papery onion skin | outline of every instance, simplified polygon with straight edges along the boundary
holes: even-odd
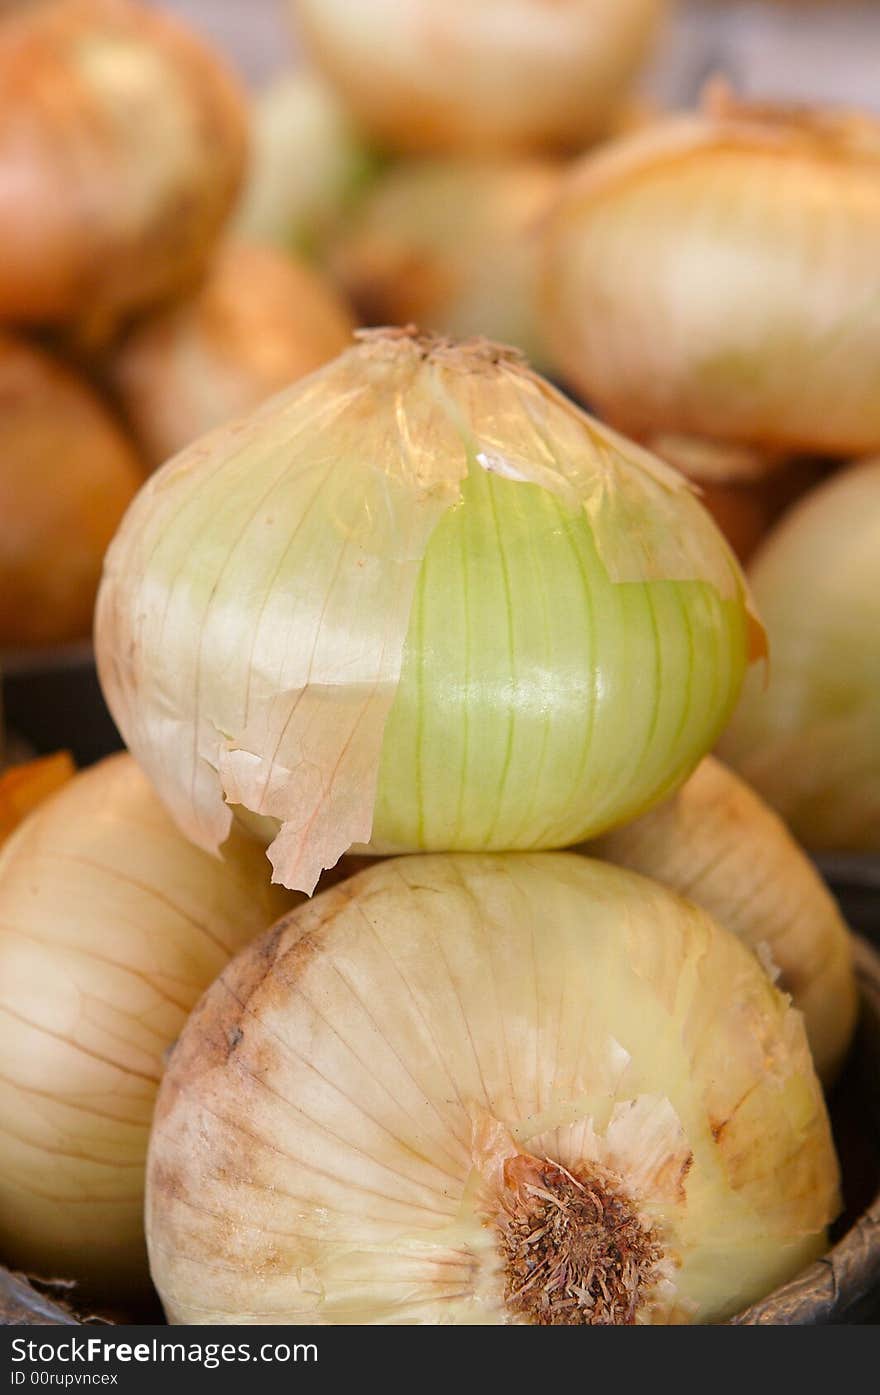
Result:
[[[366,323],[375,325],[416,323],[425,329],[463,339],[478,334],[518,347],[538,368],[546,361],[538,304],[540,246],[539,222],[548,211],[561,177],[561,166],[549,160],[449,159],[399,161],[375,182],[336,241],[328,262]]]
[[[668,119],[587,159],[572,173],[547,227],[545,258],[545,325],[558,371],[607,419],[639,438],[669,432],[751,445],[768,451],[855,455],[876,450],[880,441],[880,269],[876,253],[880,229],[880,123],[867,116],[742,106],[723,96],[710,98],[702,113]]]
[[[517,1323],[546,1320],[506,1300],[499,1236],[499,1175],[541,1157],[614,1183],[662,1249],[662,1263],[640,1297],[635,1322],[718,1321],[774,1287],[822,1252],[824,1227],[837,1211],[837,1167],[825,1110],[800,1019],[741,943],[697,908],[643,877],[571,854],[469,855],[405,858],[380,864],[302,907],[244,952],[201,1000],[174,1051],[158,1100],[149,1153],[146,1221],[152,1274],[171,1323]]]
[[[102,685],[118,726],[188,837],[210,850],[223,843],[236,805],[278,834],[269,852],[277,880],[307,892],[349,847],[370,843],[373,852],[566,846],[638,813],[683,780],[723,729],[759,635],[734,557],[680,476],[586,416],[526,368],[519,356],[482,342],[459,345],[405,331],[364,334],[355,348],[225,432],[215,433],[163,468],[142,490],[109,552],[96,617],[96,647]]]
[[[355,322],[343,300],[317,270],[270,247],[238,241],[226,245],[213,259],[205,281],[195,294],[134,328],[114,357],[111,373],[124,411],[148,461],[156,466],[214,427],[251,410],[269,396],[333,358],[349,345]]]
[[[3,847],[0,861],[0,1250],[5,1262],[26,1272],[77,1279],[82,1291],[103,1300],[147,1292],[148,1278],[142,1223],[144,1167],[152,1110],[165,1054],[202,991],[238,950],[289,907],[292,899],[269,887],[262,856],[249,839],[235,834],[220,862],[183,841],[131,756],[118,754],[80,774],[30,815]]]
[[[106,339],[124,317],[182,289],[197,276],[236,197],[246,157],[247,119],[243,96],[230,72],[198,39],[165,15],[127,0],[45,0],[6,17],[0,30],[0,93],[4,114],[0,138],[0,319],[37,324],[75,324],[85,339]]]
[[[85,380],[37,347],[0,332],[0,638],[0,648],[33,647],[81,638],[89,633],[104,551],[145,474],[135,451],[110,411]]]
[[[252,159],[245,186],[233,220],[234,235],[246,240],[263,242],[322,261],[326,243],[331,239],[381,166],[381,158],[367,147],[362,136],[327,84],[309,71],[293,71],[278,78],[256,96],[252,116]]]
[[[736,775],[715,758],[707,757],[673,797],[636,821],[589,844],[584,851],[658,880],[703,907],[717,923],[739,935],[758,955],[805,1018],[807,1034],[819,1076],[829,1084],[839,1071],[855,1030],[858,1006],[851,942],[847,926],[816,869],[795,842],[778,816]]]
[[[768,626],[772,655],[768,686],[748,684],[719,751],[787,821],[801,842],[815,851],[880,851],[880,584],[880,459],[843,470],[806,496],[772,531],[751,563],[750,577]]]
[[[369,133],[391,149],[423,152],[499,151],[520,153],[581,148],[612,124],[616,110],[647,55],[665,7],[661,0],[565,0],[549,5],[543,0],[495,0],[477,5],[464,0],[359,0],[293,0],[292,10],[310,54]]]

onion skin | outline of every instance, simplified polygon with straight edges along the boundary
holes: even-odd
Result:
[[[639,438],[667,432],[713,438],[777,453],[862,454],[880,446],[880,264],[875,253],[880,235],[880,123],[866,117],[739,106],[723,98],[711,98],[706,111],[670,119],[587,158],[570,176],[547,228],[545,251],[546,330],[558,370],[606,419]]]
[[[206,281],[195,295],[134,328],[113,359],[112,377],[126,415],[148,461],[155,467],[213,428],[254,408],[269,396],[316,369],[348,346],[355,323],[341,298],[319,272],[270,247],[240,242],[226,244],[211,264]]]
[[[561,167],[548,160],[442,160],[402,161],[392,166],[369,190],[331,252],[330,266],[366,323],[375,325],[416,323],[424,329],[459,338],[480,334],[517,347],[539,368],[546,359],[538,313],[539,221],[548,211],[561,177]]]
[[[662,1270],[640,1296],[635,1322],[714,1321],[731,1314],[821,1253],[824,1227],[837,1209],[837,1164],[801,1021],[740,942],[692,905],[645,878],[571,854],[410,857],[380,864],[299,909],[241,954],[201,1000],[172,1055],[157,1105],[149,1152],[146,1221],[152,1275],[171,1323],[400,1324],[509,1324],[543,1320],[505,1300],[503,1259],[498,1247],[500,1175],[547,1158],[576,1174],[596,1159],[643,1218],[650,1216],[663,1257]]]
[[[109,411],[86,382],[41,350],[0,332],[0,572],[0,647],[32,647],[74,640],[89,634],[104,552],[124,512],[143,479],[143,470],[134,450]]]
[[[665,7],[661,0],[540,0],[496,0],[476,6],[467,0],[359,0],[293,0],[292,10],[313,60],[326,74],[366,131],[390,149],[420,152],[529,152],[577,149],[603,133],[613,121],[622,96],[645,59]]]
[[[746,663],[764,650],[737,563],[682,477],[588,417],[531,372],[517,354],[480,341],[462,344],[396,329],[362,333],[355,347],[234,426],[198,442],[147,481],[109,550],[96,616],[96,651],[103,690],[120,730],[188,838],[210,851],[225,840],[234,813],[266,836],[276,880],[307,893],[342,853],[567,846],[639,813],[682,781],[716,740],[734,704]]]
[[[0,319],[30,324],[75,325],[83,339],[101,342],[125,317],[181,290],[198,275],[237,196],[246,156],[247,122],[243,96],[222,63],[189,32],[156,10],[124,0],[44,0],[6,16],[0,29],[0,95],[4,114],[0,133]]]
[[[73,778],[75,769],[72,759],[67,753],[61,752],[6,769],[0,775],[0,847],[28,814],[59,788]]]
[[[75,1277],[93,1297],[146,1292],[147,1272],[142,1223],[144,1165],[152,1111],[166,1049],[174,1040],[199,994],[237,951],[292,903],[267,884],[260,853],[237,834],[219,862],[182,841],[131,757],[119,754],[81,773],[28,817],[0,853],[0,1054],[4,1063],[0,1096],[0,1245],[5,1261],[30,1273]]]
[[[783,823],[744,782],[717,760],[708,757],[674,796],[641,818],[585,847],[586,852],[656,879],[701,906],[719,923],[735,933],[778,972],[777,983],[803,1014],[817,1072],[827,1085],[836,1077],[851,1041],[857,1017],[858,1001],[849,933],[835,902],[815,868],[790,835]]]
[[[720,746],[721,753],[783,817],[803,844],[815,851],[880,852],[880,650],[875,640],[880,632],[880,460],[872,460],[838,473],[803,499],[769,535],[750,566],[750,580],[768,625],[772,657],[767,686],[749,683]]]

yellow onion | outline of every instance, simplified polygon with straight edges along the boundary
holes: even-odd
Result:
[[[7,1264],[49,1277],[74,1277],[103,1298],[147,1288],[142,1216],[145,1158],[153,1106],[165,1054],[200,994],[239,949],[290,905],[290,899],[268,886],[262,855],[250,840],[235,834],[219,861],[192,847],[179,834],[130,756],[120,754],[80,774],[32,813],[4,845],[0,860],[0,1253]]]
[[[0,635],[0,647],[36,646],[74,639],[88,634],[104,551],[144,473],[132,448],[111,414],[85,381],[34,346],[0,333]]]
[[[769,632],[772,658],[768,683],[748,684],[721,748],[723,755],[789,823],[799,839],[813,850],[880,851],[880,491],[880,460],[863,463],[836,475],[801,501],[776,527],[753,560],[750,576]]]
[[[647,55],[664,7],[663,0],[480,0],[358,0],[293,0],[292,8],[310,53],[367,131],[390,148],[412,151],[529,151],[580,147],[612,124],[617,108]]]
[[[349,345],[353,324],[350,312],[332,286],[316,270],[268,246],[239,242],[226,245],[212,262],[207,278],[195,295],[135,327],[117,353],[111,370],[124,410],[150,464],[159,464],[213,427],[258,405],[267,397],[331,359]]]
[[[8,768],[0,774],[0,847],[27,814],[73,777],[75,770],[71,756],[62,752]]]
[[[537,224],[548,209],[560,181],[560,166],[541,160],[439,159],[399,162],[374,184],[338,241],[329,263],[367,324],[418,324],[423,328],[460,338],[480,334],[519,347],[537,365],[545,359],[538,307],[540,237]]]
[[[34,323],[80,323],[88,335],[104,337],[123,316],[179,290],[199,272],[235,199],[245,159],[246,117],[242,96],[230,74],[201,42],[166,16],[129,0],[42,0],[8,15],[0,28],[0,91],[4,116],[0,136],[0,319]]]
[[[673,797],[634,822],[588,845],[588,852],[661,881],[700,905],[720,924],[739,935],[752,948],[804,1016],[808,1038],[819,1075],[828,1082],[835,1077],[853,1036],[858,1004],[849,933],[834,901],[816,870],[778,818],[749,787],[719,761],[708,757]]]
[[[527,368],[518,354],[478,340],[459,344],[403,330],[362,333],[356,346],[243,421],[196,444],[151,478],[131,508],[108,554],[95,620],[100,680],[119,729],[188,837],[212,850],[226,838],[234,812],[268,836],[276,880],[310,892],[321,872],[352,846],[369,844],[374,852],[562,847],[635,815],[684,780],[726,724],[750,653],[760,650],[762,633],[750,618],[741,574],[729,550],[679,474],[591,419]]]
[[[325,241],[338,229],[352,203],[367,184],[379,162],[330,88],[312,72],[298,71],[282,75],[257,96],[253,109],[251,166],[234,221],[235,233],[245,239],[265,242],[321,258]]]
[[[744,106],[715,91],[702,112],[671,118],[589,157],[571,174],[546,231],[546,329],[559,370],[589,402],[622,429],[643,437],[669,432],[749,444],[774,452],[863,453],[880,447],[880,125],[867,115]]]
[[[160,1092],[149,1151],[146,1220],[151,1271],[170,1321],[178,1323],[585,1325],[712,1321],[726,1317],[792,1275],[823,1251],[825,1226],[837,1211],[837,1168],[828,1122],[800,1018],[741,943],[696,907],[643,877],[571,854],[414,856],[380,864],[300,908],[238,957],[202,999],[174,1049]]]

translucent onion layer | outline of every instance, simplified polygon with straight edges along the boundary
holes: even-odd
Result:
[[[639,819],[587,846],[587,852],[655,878],[699,904],[720,924],[739,935],[755,952],[804,1016],[810,1045],[820,1077],[830,1083],[841,1065],[855,1029],[858,1003],[849,933],[835,902],[815,869],[778,818],[748,786],[716,759],[707,758],[673,797]]]
[[[721,748],[722,754],[788,822],[801,841],[814,850],[880,851],[880,491],[880,459],[851,467],[808,495],[771,533],[754,560],[750,573],[773,647],[769,686],[749,683]]]
[[[268,246],[237,242],[226,245],[213,259],[206,279],[196,294],[134,328],[114,358],[112,373],[123,407],[149,461],[157,466],[212,428],[255,407],[266,398],[334,357],[349,344],[354,322],[344,301],[318,271]]]
[[[340,236],[330,258],[331,269],[345,287],[366,324],[413,324],[458,338],[479,334],[519,347],[536,366],[546,360],[538,308],[540,238],[538,224],[547,211],[561,179],[561,168],[551,161],[464,159],[400,161],[377,180]]]
[[[701,113],[665,120],[588,158],[571,176],[548,227],[546,251],[546,329],[559,371],[610,421],[639,437],[668,431],[780,450],[852,455],[878,449],[880,439],[880,123],[863,116],[743,106],[716,92]]]
[[[579,148],[606,129],[647,54],[665,6],[664,0],[505,0],[365,0],[292,0],[292,10],[311,54],[367,131],[390,148],[414,151],[516,151]]]
[[[656,883],[607,865],[565,853],[413,857],[380,864],[301,908],[241,955],[202,998],[171,1057],[158,1100],[149,1153],[146,1221],[151,1270],[169,1319],[176,1323],[401,1324],[610,1324],[713,1321],[726,1317],[793,1275],[824,1249],[824,1228],[837,1211],[837,1167],[825,1110],[800,1019],[738,939]]]
[[[144,472],[133,447],[107,407],[84,379],[37,347],[0,332],[0,648],[32,647],[77,639],[89,633],[104,552],[124,512],[143,479]]]
[[[125,0],[40,0],[5,15],[0,31],[0,89],[4,114],[0,137],[0,318],[45,324],[77,321],[93,338],[105,337],[125,315],[177,291],[199,272],[236,197],[246,153],[246,118],[242,94],[219,60],[186,30],[152,8]]]
[[[283,75],[258,95],[253,108],[252,159],[243,194],[234,218],[234,232],[247,240],[265,242],[322,259],[324,245],[343,221],[347,212],[378,167],[379,161],[366,147],[362,136],[329,87],[311,72],[298,71]]]
[[[0,1247],[4,1262],[30,1273],[78,1279],[92,1296],[108,1301],[148,1288],[142,1217],[145,1157],[153,1106],[165,1054],[200,994],[237,951],[291,905],[291,898],[269,888],[263,856],[251,841],[236,834],[219,862],[182,839],[131,757],[120,754],[80,774],[34,811],[4,845],[0,858]]]
[[[227,431],[215,433],[164,467],[142,490],[108,553],[95,627],[101,681],[118,726],[188,837],[214,851],[230,832],[233,805],[277,834],[270,850],[277,880],[304,891],[353,844],[398,851],[565,846],[641,812],[685,778],[718,737],[735,700],[751,647],[759,652],[763,634],[750,618],[743,580],[731,553],[681,477],[589,418],[527,369],[518,356],[480,341],[461,346],[400,331],[363,335],[355,348]]]

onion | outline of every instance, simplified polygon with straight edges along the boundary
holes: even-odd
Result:
[[[565,853],[413,857],[380,864],[300,909],[237,958],[202,999],[173,1053],[159,1095],[149,1152],[146,1220],[151,1272],[173,1323],[586,1325],[716,1321],[788,1279],[824,1249],[824,1227],[837,1210],[837,1167],[821,1092],[814,1075],[801,1019],[741,943],[692,905],[634,874]]]
[[[66,753],[58,753],[6,769],[0,775],[0,847],[24,818],[34,809],[74,776],[75,770],[71,757]]]
[[[560,168],[549,161],[444,159],[401,162],[391,167],[364,197],[354,218],[339,240],[329,263],[367,324],[415,324],[456,338],[482,334],[518,347],[536,364],[546,358],[538,311],[539,249],[538,222],[546,213],[560,181]]]
[[[366,147],[363,138],[329,87],[310,71],[284,74],[258,95],[253,112],[253,153],[251,167],[234,222],[235,233],[245,239],[266,242],[320,258],[325,243],[338,228],[350,206],[370,180],[380,161]]]
[[[219,60],[187,31],[162,14],[128,0],[43,0],[6,16],[0,28],[0,91],[4,113],[0,140],[0,319],[37,323],[81,322],[84,335],[98,339],[110,334],[119,319],[179,290],[199,272],[235,199],[245,159],[246,118],[241,93]]]
[[[581,147],[611,124],[624,94],[645,59],[664,8],[663,0],[493,0],[468,0],[358,0],[293,0],[293,9],[311,54],[369,133],[392,148],[419,151],[503,150],[520,152]]]
[[[568,179],[546,234],[546,329],[560,372],[610,421],[639,437],[671,432],[750,444],[771,452],[860,453],[880,448],[880,123],[866,116],[744,106],[714,91],[702,113],[670,118],[587,159]]]
[[[0,647],[51,644],[85,636],[89,631],[104,550],[144,475],[132,449],[109,412],[85,381],[38,349],[0,333],[0,567]]]
[[[680,783],[717,738],[732,708],[750,652],[763,652],[735,560],[680,476],[588,417],[526,368],[519,356],[478,340],[460,345],[406,331],[362,333],[357,346],[232,429],[201,441],[151,478],[129,512],[108,555],[96,616],[96,646],[102,686],[120,731],[188,837],[210,850],[226,838],[234,812],[268,836],[276,880],[311,892],[321,871],[352,846],[369,844],[373,852],[564,846],[635,815]]]
[[[33,1273],[73,1275],[99,1296],[147,1289],[147,1271],[142,1222],[144,1167],[151,1116],[166,1049],[179,1032],[193,1004],[234,953],[290,905],[290,899],[268,888],[260,852],[248,839],[234,835],[221,862],[183,841],[131,757],[120,754],[80,774],[29,816],[0,852],[0,1195],[0,1249],[6,1262]]]
[[[587,847],[595,855],[653,877],[691,899],[753,948],[803,1015],[818,1074],[827,1082],[834,1078],[849,1046],[855,1025],[858,1004],[849,934],[835,903],[812,864],[791,837],[783,824],[749,787],[718,761],[708,757],[672,798],[624,828],[611,832]]]
[[[262,400],[331,359],[349,344],[353,325],[349,310],[320,273],[268,246],[239,243],[226,245],[212,263],[207,280],[196,295],[135,328],[116,356],[113,375],[124,409],[149,461],[155,466],[210,429],[258,405]]]
[[[750,576],[772,640],[769,685],[749,684],[721,748],[726,758],[788,822],[800,840],[814,850],[880,851],[880,582],[880,462],[866,462],[836,475],[810,494],[782,520],[754,559]]]

